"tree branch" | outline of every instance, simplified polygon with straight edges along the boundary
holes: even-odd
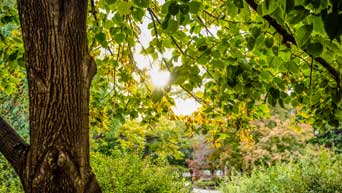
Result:
[[[23,161],[24,163],[26,157],[25,155],[28,149],[29,145],[25,143],[25,141],[18,135],[14,129],[10,127],[8,123],[1,117],[0,118],[0,151],[14,168],[19,175],[21,174],[21,170],[23,167]]]
[[[275,28],[277,32],[283,36],[283,40],[285,44],[291,43],[297,46],[295,39],[292,35],[273,18],[269,15],[264,15],[263,17],[271,26]],[[338,89],[341,89],[341,86],[340,73],[324,59],[321,57],[314,57],[314,60],[323,66],[331,75],[336,82],[337,84]],[[258,6],[258,4],[253,0],[246,0],[246,1],[250,6],[251,8],[257,12]],[[310,55],[306,49],[303,49],[303,51]]]
[[[220,18],[223,16],[221,15],[219,15],[217,16],[212,13],[208,12],[207,10],[203,10],[204,13],[209,16],[213,18],[218,22],[220,20],[228,23],[239,24],[251,24],[260,23],[261,25],[261,22],[249,21],[237,21],[224,19]]]

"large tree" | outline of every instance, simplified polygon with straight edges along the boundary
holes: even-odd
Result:
[[[1,117],[0,122],[0,150],[12,165],[21,179],[25,192],[29,193],[68,192],[91,193],[101,191],[94,175],[91,170],[89,162],[89,87],[96,70],[95,62],[88,56],[86,23],[87,13],[87,0],[74,0],[70,1],[60,0],[21,0],[17,1],[25,52],[25,63],[29,88],[30,145],[26,143]]]

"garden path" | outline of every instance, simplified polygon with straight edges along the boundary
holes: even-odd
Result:
[[[202,189],[194,188],[192,193],[223,193],[221,191],[215,190],[210,190]]]

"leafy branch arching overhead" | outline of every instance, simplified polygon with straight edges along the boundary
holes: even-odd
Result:
[[[342,59],[340,37],[342,31],[338,22],[341,17],[341,2],[334,0],[263,0],[237,0],[215,1],[180,0],[162,1],[140,0],[97,0],[91,1],[88,17],[88,43],[91,54],[95,56],[98,64],[98,72],[92,85],[91,106],[92,124],[98,128],[107,128],[111,121],[107,117],[123,120],[140,117],[147,122],[162,114],[174,116],[171,107],[174,103],[175,95],[182,93],[202,103],[202,111],[207,112],[213,116],[220,116],[233,113],[240,115],[244,105],[247,110],[247,115],[251,116],[256,104],[265,102],[281,106],[290,105],[312,113],[315,123],[319,126],[327,124],[338,126],[342,118],[341,101],[341,71]],[[18,26],[18,19],[12,1],[8,0],[1,7],[1,53],[1,65],[5,66],[0,71],[2,78],[0,89],[9,96],[16,92],[16,85],[23,85],[25,77],[23,67],[23,49]],[[150,84],[147,70],[140,67],[142,62],[146,66],[158,65],[171,72],[171,82],[166,88],[156,89]],[[137,59],[138,52],[146,56]]]

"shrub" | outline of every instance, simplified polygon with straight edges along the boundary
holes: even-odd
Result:
[[[114,158],[100,153],[92,153],[92,166],[96,174],[96,177],[100,184],[104,193],[181,193],[191,192],[185,188],[184,182],[181,177],[181,172],[174,167],[169,166],[161,162],[159,163],[154,163],[148,159],[141,160],[141,156],[134,154]],[[23,193],[22,185],[21,185],[20,180],[13,169],[3,156],[0,156],[0,193]]]
[[[305,148],[307,141],[313,137],[312,128],[311,126],[306,124],[300,123],[294,123],[290,120],[282,120],[273,115],[272,121],[254,121],[252,124],[257,128],[252,132],[255,136],[255,140],[251,142],[247,143],[242,141],[241,146],[241,151],[242,153],[244,170],[248,171],[252,169],[257,166],[266,165],[270,166],[278,162],[284,162],[289,161],[296,157],[301,156]]]
[[[3,193],[19,193],[23,192],[22,185],[21,185],[19,177],[16,174],[14,170],[11,166],[1,154],[0,156],[0,192]]]
[[[194,182],[194,186],[199,188],[206,189],[216,189],[220,184],[222,180],[221,179],[223,178],[215,178],[211,180],[201,180]]]
[[[337,153],[342,153],[342,127],[340,128],[336,128],[330,129],[320,134],[319,134],[314,138],[310,140],[310,143],[322,145],[329,148],[333,147]]]
[[[175,167],[169,166],[162,162],[154,163],[149,159],[142,159],[138,154],[130,154],[110,156],[106,156],[100,153],[92,153],[92,166],[104,193],[178,193],[180,192],[185,193],[190,191],[185,188],[184,182],[181,177],[181,172],[176,172],[177,170]]]
[[[333,153],[323,149],[320,153],[308,153],[299,160],[288,163],[278,163],[271,167],[264,169],[254,170],[250,176],[244,175],[238,175],[232,176],[230,181],[227,181],[221,185],[221,188],[224,193],[284,193],[292,192],[301,193],[337,193],[342,192],[342,155]]]

